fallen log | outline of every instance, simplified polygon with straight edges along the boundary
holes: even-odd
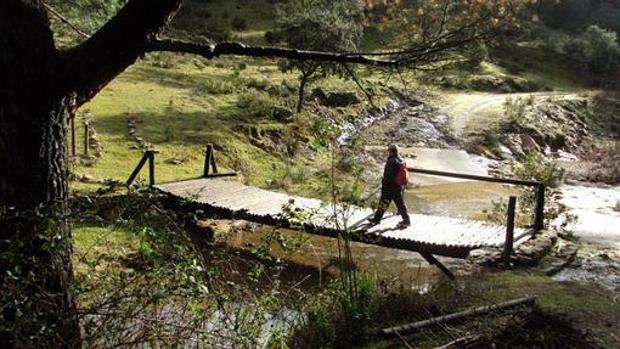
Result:
[[[402,334],[414,331],[414,330],[433,325],[453,321],[472,316],[488,313],[494,311],[511,309],[523,305],[533,305],[537,297],[533,296],[531,297],[525,297],[487,306],[483,306],[468,310],[456,313],[440,316],[425,320],[402,325],[383,329],[381,330],[381,334],[385,336],[391,336],[397,334]]]
[[[433,349],[463,349],[469,348],[479,343],[483,336],[477,335],[471,335],[469,336],[462,337],[443,345]]]

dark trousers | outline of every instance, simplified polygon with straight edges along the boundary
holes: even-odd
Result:
[[[379,222],[382,218],[386,210],[389,206],[392,201],[394,201],[400,215],[405,223],[410,223],[410,218],[408,214],[406,205],[403,197],[404,189],[400,187],[396,187],[392,188],[382,188],[380,202],[374,217],[374,221]]]

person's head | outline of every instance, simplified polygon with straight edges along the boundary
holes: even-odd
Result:
[[[395,155],[393,156],[398,156],[399,154],[399,149],[397,145],[395,144],[390,144],[388,147],[388,151],[390,156]]]

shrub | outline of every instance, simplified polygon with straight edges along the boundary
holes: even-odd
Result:
[[[569,213],[567,207],[561,203],[562,193],[558,188],[563,181],[564,177],[564,170],[552,162],[547,160],[537,153],[529,153],[523,162],[519,163],[513,163],[512,171],[517,178],[542,182],[546,186],[545,197],[544,217],[546,223],[554,222],[562,229],[577,218]],[[519,197],[517,201],[517,221],[523,224],[531,223],[535,207],[535,195],[533,190],[526,190]],[[487,218],[492,221],[500,223],[504,223],[506,218],[507,206],[507,202],[494,202],[494,208],[487,214]]]
[[[248,22],[246,18],[242,17],[234,17],[231,24],[234,29],[237,30],[246,30],[248,27]]]
[[[221,94],[230,94],[235,92],[242,88],[233,82],[227,80],[217,79],[207,79],[204,84],[200,87],[196,89],[196,92],[203,94],[212,94],[216,95]]]
[[[248,90],[240,95],[237,104],[237,106],[245,110],[250,116],[257,117],[271,117],[274,108],[277,104],[275,100],[265,93],[254,90]]]

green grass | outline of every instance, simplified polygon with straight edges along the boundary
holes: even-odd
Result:
[[[72,170],[77,173],[90,175],[100,179],[126,180],[142,155],[142,151],[128,133],[127,118],[136,119],[136,135],[151,143],[158,152],[156,156],[156,178],[159,183],[197,177],[202,173],[204,148],[208,143],[216,144],[218,164],[222,171],[235,170],[241,172],[243,181],[263,186],[269,181],[282,177],[288,172],[287,156],[269,137],[269,133],[282,134],[297,128],[306,138],[313,138],[312,120],[322,116],[306,113],[299,115],[292,124],[276,120],[269,114],[274,105],[294,109],[296,100],[294,95],[285,98],[271,95],[262,89],[277,87],[286,80],[288,84],[296,85],[296,73],[281,73],[274,62],[262,60],[221,60],[208,61],[192,57],[157,54],[137,63],[117,78],[90,102],[79,110],[76,122],[78,154],[83,152],[83,133],[82,118],[88,111],[92,114],[96,131],[103,146],[103,155],[92,167],[74,163]],[[358,116],[365,107],[363,103],[351,108],[319,108],[335,119],[348,119]],[[356,90],[354,82],[331,77],[319,85],[329,89]],[[317,164],[315,156],[319,158],[318,164],[327,161],[319,148],[316,153],[290,159],[297,166]],[[77,191],[97,189],[97,185],[74,182],[71,187]],[[169,159],[182,160],[181,164],[170,164]],[[146,182],[146,170],[137,179]],[[242,71],[238,69],[240,61],[247,65]],[[377,103],[384,103],[386,99],[380,96]]]

